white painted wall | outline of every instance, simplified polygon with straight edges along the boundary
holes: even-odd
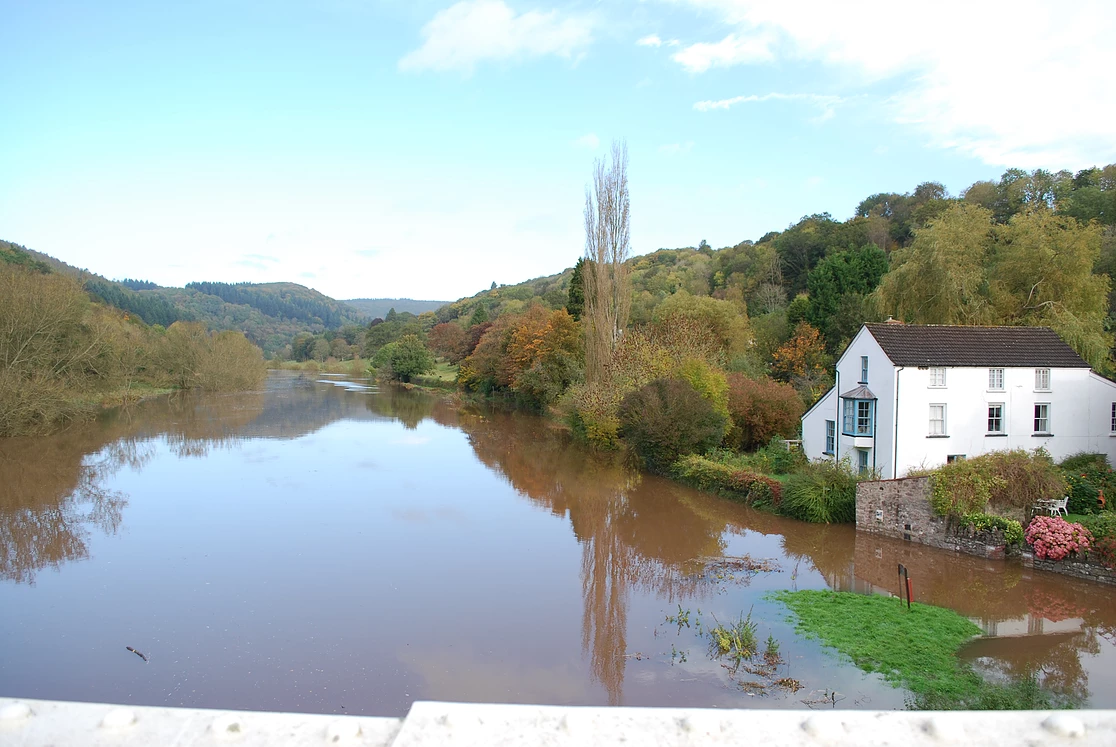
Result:
[[[825,442],[825,420],[834,420],[836,424],[836,453],[832,458],[848,458],[853,465],[857,464],[857,448],[862,447],[869,451],[869,464],[884,476],[891,476],[892,452],[894,430],[891,426],[894,407],[894,366],[866,328],[862,327],[836,363],[836,386],[803,417],[803,448],[808,457],[815,459],[830,456],[823,453]],[[861,356],[868,356],[869,362],[867,386],[877,398],[875,419],[876,423],[875,433],[872,439],[855,438],[842,432],[842,403],[839,395],[856,388],[861,384]]]
[[[930,387],[931,369],[895,367],[866,327],[862,328],[836,363],[837,385],[802,417],[803,448],[808,458],[848,458],[855,467],[858,447],[869,448],[869,463],[885,478],[905,476],[912,469],[941,466],[952,455],[974,456],[996,450],[1045,448],[1056,461],[1082,451],[1105,453],[1116,464],[1116,434],[1112,430],[1112,407],[1116,400],[1116,384],[1085,368],[1051,368],[1049,391],[1036,391],[1035,368],[1004,368],[1004,387],[1000,390],[989,389],[989,368],[947,368],[945,387]],[[859,386],[862,355],[869,358],[868,388],[877,396],[875,433],[871,443],[842,434],[842,404],[840,395]],[[946,405],[946,437],[930,437],[930,404]],[[1050,404],[1050,436],[1034,435],[1034,404]],[[990,435],[987,429],[988,405],[1004,404],[1004,435]],[[825,420],[834,420],[837,432],[836,455],[825,455]]]
[[[1111,435],[1111,406],[1116,400],[1116,385],[1086,369],[1051,368],[1049,391],[1035,390],[1035,368],[1005,368],[1003,390],[989,390],[989,368],[947,368],[945,387],[931,387],[930,369],[908,368],[900,371],[899,444],[897,461],[898,477],[923,466],[932,467],[944,464],[950,455],[974,456],[996,450],[1045,448],[1056,461],[1081,450],[1106,453],[1111,461],[1116,461],[1116,439]],[[930,404],[946,404],[946,437],[930,437]],[[1050,436],[1041,436],[1034,434],[1034,407],[1035,403],[1050,403]],[[988,405],[1004,404],[1004,435],[990,435],[987,428]]]
[[[819,459],[824,457],[825,439],[826,430],[825,421],[835,419],[836,397],[835,389],[830,389],[814,406],[805,413],[802,419],[802,448],[806,456],[811,459]]]

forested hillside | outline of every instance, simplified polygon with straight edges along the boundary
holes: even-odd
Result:
[[[698,247],[660,250],[628,260],[632,285],[631,325],[650,323],[662,301],[676,293],[733,301],[749,321],[754,341],[747,366],[756,372],[776,369],[775,351],[791,341],[800,322],[808,323],[829,356],[838,353],[863,322],[894,317],[914,323],[1031,324],[1052,326],[1098,368],[1108,367],[1116,318],[1116,294],[1108,277],[1116,270],[1116,166],[1069,172],[1007,170],[998,181],[977,182],[958,195],[950,195],[941,184],[926,181],[907,193],[876,193],[859,202],[850,218],[840,222],[827,213],[808,215],[784,230],[716,250],[704,242]],[[436,310],[438,322],[457,321],[469,326],[525,309],[533,300],[555,310],[566,305],[573,268],[559,274],[482,292]]]
[[[379,318],[385,318],[392,308],[399,313],[408,313],[416,315],[429,311],[433,311],[448,303],[444,301],[436,301],[418,300],[403,298],[366,298],[362,299],[349,299],[341,302],[352,307],[362,314],[370,319]]]
[[[10,242],[0,242],[0,260],[12,264],[22,264],[44,271],[52,271],[77,279],[93,298],[137,317],[148,324],[167,327],[177,321],[198,321],[215,331],[230,330],[240,331],[269,355],[280,353],[300,334],[314,334],[368,321],[361,312],[309,288],[295,283],[239,284],[196,282],[181,288],[161,287],[149,281],[128,278],[120,281],[111,280]]]

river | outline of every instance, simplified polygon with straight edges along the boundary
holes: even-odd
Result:
[[[917,600],[949,607],[975,620],[990,635],[965,651],[987,677],[1002,680],[1031,674],[1086,707],[1116,708],[1116,593],[1110,588],[1030,569],[859,534],[850,526],[817,526],[776,517],[636,471],[615,457],[593,455],[544,418],[454,405],[443,397],[335,377],[274,371],[263,391],[228,395],[185,394],[141,403],[48,438],[0,440],[0,695],[174,706],[401,716],[414,700],[771,708],[903,708],[906,694],[796,633],[785,609],[764,594],[779,589],[828,589],[898,594],[897,563],[908,567]],[[735,666],[709,650],[708,628],[750,615],[761,641],[777,641],[780,656],[772,666]]]

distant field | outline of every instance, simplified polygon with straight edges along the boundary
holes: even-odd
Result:
[[[371,318],[384,318],[390,309],[394,308],[396,312],[408,312],[416,315],[428,311],[433,311],[450,302],[444,301],[404,299],[377,298],[375,299],[359,299],[343,300],[342,303],[346,304]]]

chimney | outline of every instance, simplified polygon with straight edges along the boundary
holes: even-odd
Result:
[[[895,325],[902,325],[903,323],[902,321],[896,320],[893,317],[889,316],[885,321],[886,324]]]

